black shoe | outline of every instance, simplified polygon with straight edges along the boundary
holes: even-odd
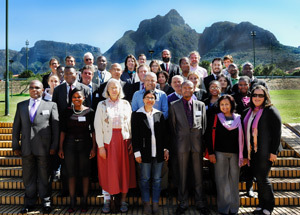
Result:
[[[49,206],[44,206],[43,209],[43,213],[45,214],[49,214],[52,210],[53,209]]]
[[[206,215],[210,214],[210,210],[208,208],[204,207],[197,207],[197,210],[201,213],[199,214],[203,215],[201,214]]]
[[[263,215],[263,209],[259,208],[258,208],[252,212],[254,214]]]
[[[19,213],[23,214],[27,214],[29,212],[33,211],[33,206],[25,206],[24,209],[23,207]]]

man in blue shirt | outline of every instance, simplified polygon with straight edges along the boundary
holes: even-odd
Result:
[[[163,91],[156,89],[157,79],[156,74],[148,71],[145,75],[144,83],[146,88],[135,92],[133,96],[132,103],[132,110],[135,111],[139,109],[140,107],[144,106],[143,100],[143,96],[146,90],[154,90],[156,95],[156,99],[155,103],[153,107],[154,108],[161,111],[164,115],[165,119],[167,119],[168,115],[168,101],[167,96]]]

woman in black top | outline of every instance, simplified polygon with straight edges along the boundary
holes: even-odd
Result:
[[[240,116],[234,113],[235,105],[233,97],[229,95],[224,95],[219,98],[217,104],[217,109],[219,113],[210,117],[208,120],[208,126],[206,130],[205,137],[208,148],[210,162],[214,164],[215,170],[215,179],[217,191],[217,198],[218,212],[221,214],[237,214],[239,209],[239,167],[245,165],[247,162],[247,149],[244,145],[243,131]]]
[[[174,92],[173,88],[168,84],[169,76],[169,74],[165,71],[159,71],[156,73],[157,77],[157,81],[160,87],[159,89],[163,91],[168,95]]]
[[[277,155],[281,148],[280,142],[281,136],[281,118],[277,109],[273,106],[272,106],[269,94],[266,88],[261,85],[257,85],[252,89],[250,97],[250,108],[245,110],[243,114],[243,121],[245,136],[245,140],[248,150],[248,156],[250,160],[250,166],[257,182],[259,205],[257,209],[252,213],[257,214],[271,214],[275,204],[273,189],[268,177],[272,164],[277,159]]]
[[[236,113],[240,114],[241,115],[245,109],[249,108],[250,102],[250,93],[249,89],[250,85],[250,78],[246,76],[241,76],[238,82],[238,92],[234,93],[233,96],[235,100],[236,104]]]
[[[90,163],[91,158],[95,157],[96,153],[96,145],[93,122],[94,122],[94,111],[90,108],[84,106],[83,102],[85,99],[83,92],[75,88],[72,92],[71,96],[72,100],[73,106],[67,109],[64,114],[61,123],[60,145],[58,154],[60,158],[65,160],[65,164],[67,173],[69,178],[69,189],[71,201],[71,205],[67,212],[71,213],[75,211],[74,207],[76,203],[75,200],[76,199],[75,194],[76,176],[78,175],[82,177],[83,189],[82,212],[87,212],[87,199],[89,184],[89,177],[91,172]]]
[[[220,82],[219,82],[215,80],[210,82],[208,92],[209,93],[207,98],[202,101],[204,102],[206,107],[206,111],[207,117],[213,116],[216,112],[216,106],[217,102],[221,95],[221,87]]]

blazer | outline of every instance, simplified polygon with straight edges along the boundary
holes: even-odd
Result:
[[[180,70],[179,66],[171,63],[169,65],[169,72],[168,70],[169,76],[168,83],[171,84],[172,77],[176,75],[180,75]],[[166,71],[166,69],[164,65],[164,63],[160,64],[160,66],[162,70]]]
[[[107,112],[107,105],[108,99],[104,100],[106,101],[101,101],[98,105],[95,115],[95,119],[94,124],[96,140],[98,147],[103,147],[105,142],[105,144],[110,144],[110,143],[112,136],[112,129],[113,131],[112,125],[113,121],[111,117],[110,119]],[[124,140],[127,139],[131,139],[131,107],[128,101],[121,99],[120,100],[121,109],[120,107],[121,114],[121,126],[122,130],[121,132]]]
[[[193,126],[191,129],[190,127],[185,113],[184,106],[182,99],[172,102],[169,109],[170,111],[170,124],[175,143],[174,144],[175,149],[180,153],[185,153],[190,151],[197,152],[202,152],[203,142],[203,137],[206,127],[207,122],[206,121],[206,113],[205,106],[203,102],[197,100],[193,100]]]
[[[48,102],[41,100],[40,104],[37,110],[33,123],[31,123],[29,115],[29,100],[25,100],[25,101],[18,103],[13,125],[13,133],[12,146],[13,150],[21,150],[22,156],[26,156],[32,154],[36,156],[48,156],[50,153],[50,149],[56,150],[58,146],[59,140],[59,127],[58,112],[56,103],[52,102]],[[19,142],[21,138],[21,146]]]
[[[98,72],[100,70],[96,70],[94,73],[92,81],[94,83],[100,85],[103,83],[108,81],[111,77],[111,73],[105,70],[106,71],[103,71],[105,75],[104,74],[104,79],[102,83],[100,83],[100,80]]]
[[[121,76],[120,79],[125,82],[131,84],[135,83],[140,81],[138,76],[137,72],[133,74],[132,73],[132,77],[131,79],[129,73],[124,71]]]
[[[53,96],[52,97],[52,101],[56,103],[58,108],[59,115],[61,115],[68,106],[69,106],[67,98],[68,94],[67,93],[67,83],[65,82],[54,88]],[[82,88],[84,93],[85,99],[85,104],[86,106],[91,107],[90,91],[89,87],[81,83],[77,82],[76,82],[75,86],[77,87],[75,88]]]
[[[152,141],[151,143],[152,134],[150,126],[146,115],[142,112],[133,112],[131,121],[132,137],[133,151],[135,152],[140,151],[143,163],[152,163]],[[157,162],[164,162],[164,149],[168,149],[166,137],[167,135],[165,121],[164,117],[162,112],[157,112],[153,114],[154,128],[155,137],[156,143],[156,154]]]

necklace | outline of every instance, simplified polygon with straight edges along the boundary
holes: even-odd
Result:
[[[77,111],[74,109],[74,105],[73,107],[73,110],[74,114],[78,115],[82,113],[84,110],[85,109],[79,110],[81,111]]]

